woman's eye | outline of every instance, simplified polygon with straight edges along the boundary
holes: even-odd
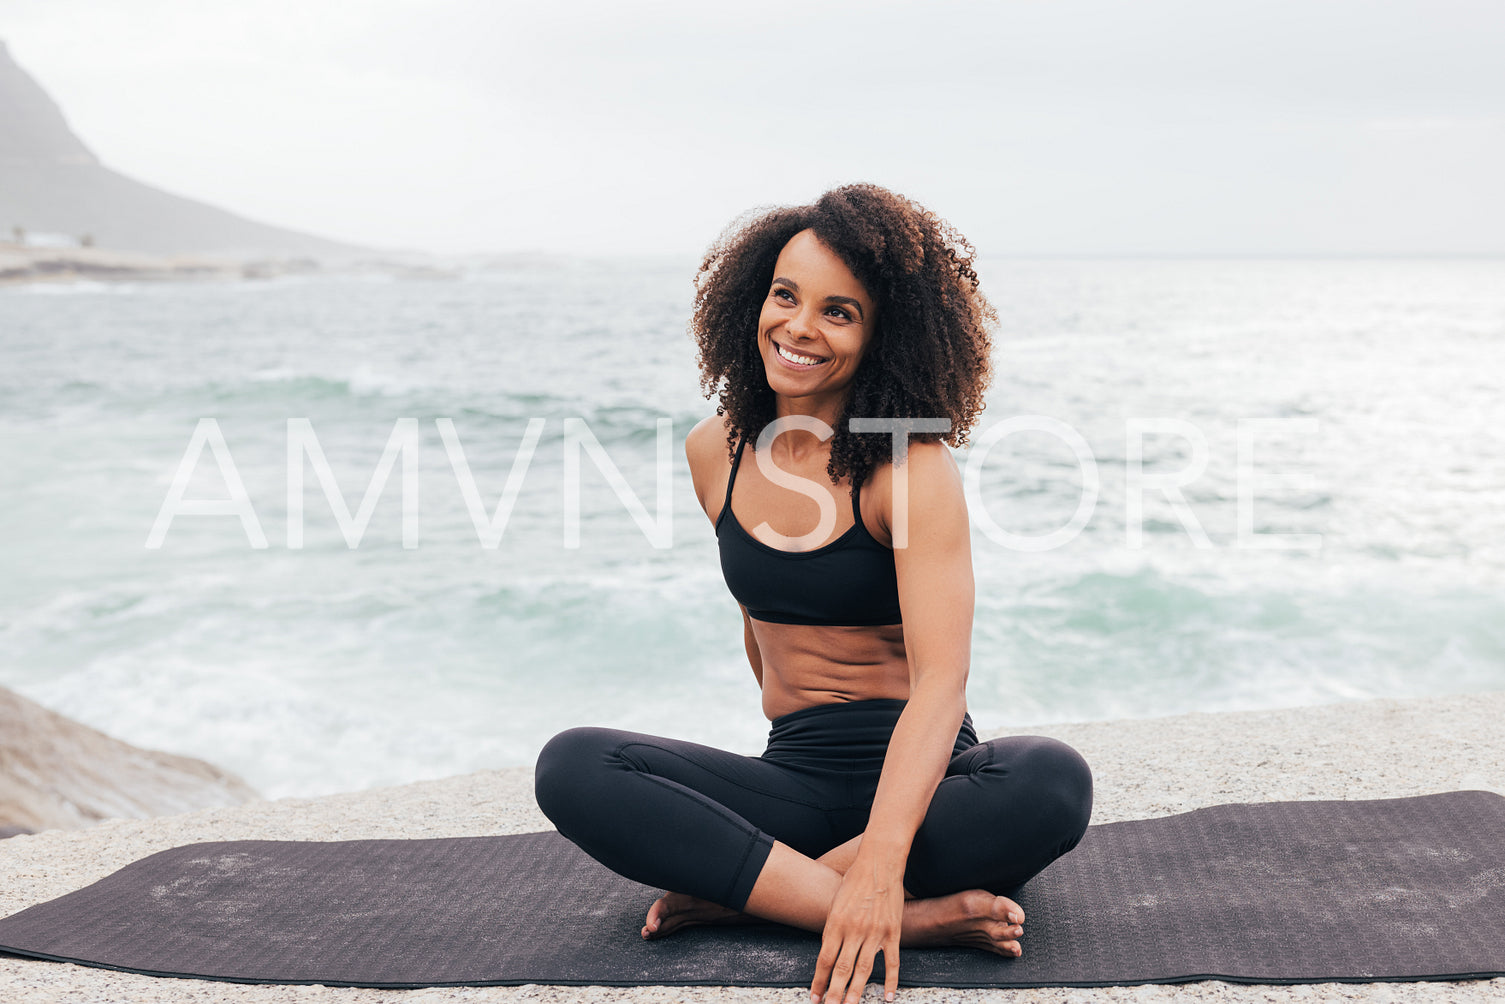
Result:
[[[851,315],[845,310],[841,308],[832,308],[831,312],[847,321],[851,321],[852,319]]]
[[[772,291],[772,296],[776,298],[787,298],[791,300],[793,299],[793,295],[789,290],[781,288],[777,288]]]

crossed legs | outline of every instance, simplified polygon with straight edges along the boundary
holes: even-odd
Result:
[[[663,936],[686,924],[733,921],[743,913],[818,932],[859,841],[878,774],[841,769],[838,757],[828,766],[746,757],[687,742],[607,729],[573,729],[552,739],[539,757],[535,789],[540,806],[562,833],[612,870],[646,884],[674,890],[653,905],[644,926],[644,937]],[[953,757],[913,843],[905,880],[904,944],[967,944],[1016,955],[1024,912],[1006,896],[1076,844],[1086,827],[1091,805],[1091,774],[1081,757],[1063,743],[1043,737],[1009,737],[978,744]]]
[[[1019,955],[1024,911],[1003,893],[1011,892],[1078,843],[1090,812],[1090,773],[1076,752],[1051,739],[1015,737],[978,744],[953,758],[913,845],[906,881],[907,899],[902,945],[964,944],[1008,955]],[[820,932],[830,903],[861,842],[860,833],[815,858],[775,842],[743,909],[746,914]],[[660,937],[688,923],[727,923],[742,916],[736,910],[673,892],[653,904],[644,927],[644,937]]]

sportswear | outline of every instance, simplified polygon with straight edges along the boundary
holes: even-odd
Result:
[[[746,442],[745,436],[737,445],[723,506],[715,524],[722,570],[729,589],[751,618],[765,622],[817,625],[892,625],[902,623],[893,551],[876,540],[866,528],[861,515],[859,488],[851,490],[854,524],[838,538],[810,551],[785,551],[758,540],[745,529],[732,511],[733,486]]]

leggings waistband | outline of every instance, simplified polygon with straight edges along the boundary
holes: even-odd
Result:
[[[862,701],[819,704],[778,717],[772,721],[764,759],[816,767],[849,770],[880,770],[893,729],[908,702],[896,699],[872,699]],[[953,755],[978,743],[969,713],[964,718],[953,747]]]

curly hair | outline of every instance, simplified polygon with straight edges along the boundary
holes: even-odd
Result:
[[[702,390],[718,399],[717,414],[726,418],[729,454],[742,435],[754,440],[775,417],[775,394],[768,384],[756,337],[761,309],[770,288],[778,255],[794,235],[808,229],[849,268],[876,305],[876,325],[835,427],[827,472],[834,484],[845,475],[857,486],[892,455],[890,436],[850,432],[847,418],[950,418],[950,433],[912,433],[913,440],[965,445],[991,377],[991,329],[998,317],[979,287],[973,246],[947,223],[906,197],[872,184],[853,184],[827,191],[813,205],[756,209],[735,220],[708,249],[696,275],[694,308],[689,328],[698,345]]]

